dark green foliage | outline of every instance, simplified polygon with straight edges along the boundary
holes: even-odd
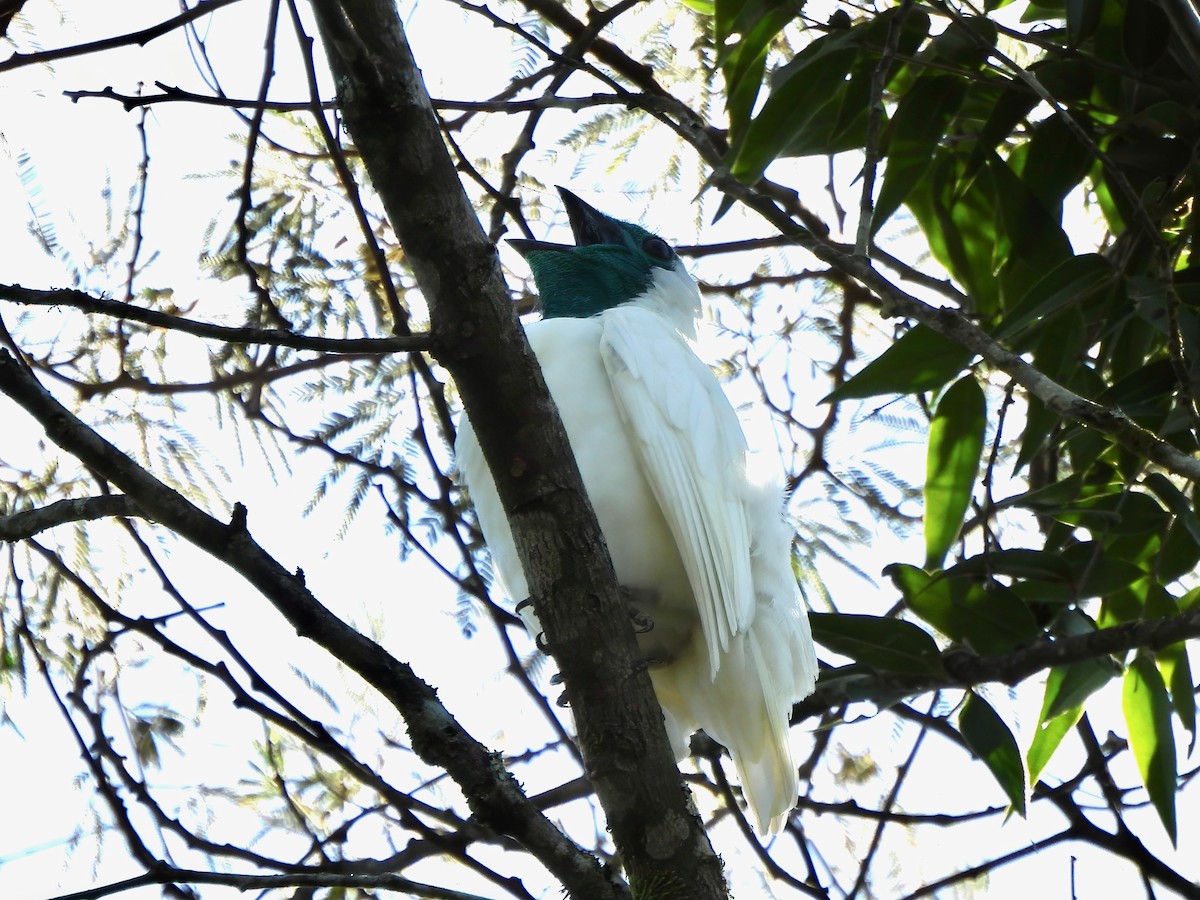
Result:
[[[837,14],[768,77],[765,63],[768,40],[785,26],[779,6],[716,2],[717,39],[731,93],[731,172],[751,185],[779,158],[859,150],[880,165],[867,234],[881,238],[914,221],[933,256],[961,291],[960,307],[994,340],[1027,359],[1042,376],[1121,415],[1189,454],[1198,447],[1200,362],[1200,275],[1195,262],[1197,178],[1200,173],[1200,61],[1161,6],[1149,0],[1074,0],[1029,5],[1023,20],[1035,36],[1023,41],[1024,28],[1005,32],[987,17],[934,19],[904,4],[880,13]],[[1006,399],[979,389],[993,378],[971,350],[918,323],[828,394],[826,404],[907,394],[929,411],[936,393],[946,391],[930,417],[925,497],[926,569],[896,563],[887,569],[912,613],[937,632],[984,655],[1012,653],[1051,637],[1078,637],[1121,623],[1175,616],[1200,560],[1194,484],[1010,384],[1022,418],[996,433],[995,413]],[[1125,679],[1125,713],[1146,788],[1170,835],[1175,836],[1173,721],[1195,736],[1195,713],[1186,645],[1138,652]],[[1052,670],[1029,764],[1035,779],[1091,695],[1115,676],[1113,659],[1103,656]],[[1021,810],[1026,790],[1013,738],[984,700],[971,693],[960,719],[963,735]],[[895,622],[876,627],[856,618],[843,627],[821,620],[814,630],[828,647],[873,666],[911,673],[921,654],[889,655],[891,641],[921,645]],[[980,464],[1025,479],[1027,486],[998,504],[979,478]],[[1005,514],[1032,510],[1038,525],[1019,547],[1005,544]],[[962,532],[963,559],[942,563]],[[759,88],[769,94],[753,113]]]
[[[973,753],[984,762],[1000,785],[1015,811],[1024,816],[1028,801],[1029,781],[1024,760],[1019,751],[1014,736],[994,709],[975,692],[968,694],[959,716],[959,728],[965,741]]]
[[[813,613],[810,617],[814,638],[825,647],[883,671],[891,671],[917,675],[938,674],[941,670],[938,648],[928,634],[914,624],[901,620],[859,615]]]

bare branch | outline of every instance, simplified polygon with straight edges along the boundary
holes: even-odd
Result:
[[[431,98],[434,108],[441,110],[514,114],[547,109],[557,109],[577,112],[587,109],[611,105],[652,110],[671,111],[677,109],[677,102],[661,96],[646,94],[602,92],[584,96],[569,97],[548,95],[518,100],[505,99],[478,101]],[[82,99],[107,99],[120,103],[126,111],[163,103],[190,103],[236,109],[260,109],[278,112],[311,111],[315,106],[324,110],[336,109],[336,100],[320,100],[288,101],[222,97],[210,94],[201,94],[156,81],[155,85],[162,92],[157,94],[124,94],[109,86],[101,90],[65,90],[64,95],[76,102]]]
[[[246,526],[246,508],[236,505],[230,524],[220,522],[146,471],[67,410],[5,351],[0,351],[0,389],[37,419],[53,441],[127,493],[146,513],[241,574],[274,605],[302,637],[314,641],[365,679],[405,717],[414,751],[431,765],[445,770],[458,782],[480,820],[500,832],[515,835],[569,883],[584,877],[601,888],[590,897],[622,896],[592,859],[563,836],[523,794],[516,782],[489,750],[469,735],[438,700],[435,692],[402,662],[331,613],[307,588],[301,575],[288,572],[251,537]]]
[[[274,888],[349,888],[364,891],[375,889],[402,892],[410,896],[440,900],[489,900],[480,895],[452,890],[418,882],[394,874],[356,875],[325,873],[293,873],[274,875],[262,875],[223,873],[178,868],[162,864],[139,876],[78,892],[58,896],[52,900],[95,900],[130,890],[151,885],[184,884],[209,884],[233,887],[241,891],[259,891]]]
[[[179,28],[194,20],[210,14],[239,0],[201,0],[193,7],[187,8],[179,15],[144,29],[92,42],[44,51],[29,53],[15,53],[7,59],[0,61],[0,72],[25,66],[86,55],[125,46],[135,45],[142,46]]]
[[[71,522],[84,521],[113,517],[144,516],[139,508],[126,495],[107,495],[92,497],[60,500],[43,507],[26,510],[0,517],[0,541],[20,541],[51,528]]]
[[[299,334],[281,329],[225,326],[197,321],[105,297],[97,297],[75,289],[42,290],[13,285],[0,285],[0,299],[24,305],[49,307],[68,306],[87,312],[112,316],[117,318],[234,344],[265,345],[322,351],[332,353],[373,353],[382,354],[433,349],[433,336],[426,333],[378,338],[333,338]]]
[[[293,112],[310,110],[314,105],[312,101],[276,101],[261,99],[241,99],[196,93],[156,80],[155,85],[162,92],[158,94],[123,94],[108,86],[101,90],[81,90],[63,91],[64,95],[76,103],[81,99],[109,99],[120,103],[126,111],[158,104],[178,102],[216,106],[233,109],[271,110],[277,112]],[[319,105],[326,110],[336,107],[335,101],[322,101]]]

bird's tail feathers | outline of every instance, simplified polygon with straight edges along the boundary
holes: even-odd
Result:
[[[761,692],[760,727],[751,733],[752,742],[736,741],[743,746],[730,747],[747,802],[761,834],[774,834],[780,831],[797,798],[799,787],[797,768],[792,755],[789,738],[790,685],[780,683],[778,676],[785,673],[775,668],[755,628],[747,636],[750,665],[756,676]]]
[[[796,638],[801,622],[776,604],[767,604],[749,630],[733,639],[714,679],[708,680],[705,655],[694,651],[689,662],[650,672],[660,701],[686,731],[701,728],[729,750],[753,818],[761,834],[774,833],[781,828],[799,793],[798,775],[790,747],[789,717],[791,706],[812,688],[803,681],[806,670]]]

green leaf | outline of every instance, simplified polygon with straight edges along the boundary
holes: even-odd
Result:
[[[1117,674],[1111,661],[1106,659],[1091,659],[1052,669],[1048,676],[1042,718],[1056,718],[1074,707],[1081,707],[1086,699],[1106,684]]]
[[[734,32],[743,32],[742,39],[731,46],[723,43],[717,48],[727,86],[726,93],[731,131],[735,137],[744,133],[758,95],[766,68],[766,60],[770,41],[793,18],[792,9],[784,7],[776,7],[751,24],[752,16],[762,13],[766,4],[753,2],[746,4],[733,26]]]
[[[1035,344],[1033,352],[1035,368],[1050,378],[1065,384],[1067,380],[1067,366],[1075,366],[1075,360],[1083,351],[1082,343],[1088,339],[1082,314],[1077,310],[1069,310],[1054,318],[1044,327],[1036,329],[1031,336]],[[1030,464],[1047,445],[1047,441],[1062,422],[1062,416],[1048,409],[1044,403],[1036,398],[1030,397],[1026,421],[1014,467],[1018,471]]]
[[[981,388],[973,375],[968,374],[950,387],[940,399],[930,425],[925,490],[926,569],[938,568],[957,538],[972,495],[985,440],[986,426],[986,402]]]
[[[999,216],[994,189],[990,179],[967,174],[968,155],[967,149],[955,146],[936,148],[934,163],[928,174],[909,194],[905,201],[928,240],[932,254],[964,287],[974,302],[974,312],[989,317],[997,307],[1000,293],[996,273],[996,249],[1002,240],[997,228]],[[994,152],[989,152],[984,159],[995,156]]]
[[[1041,774],[1066,735],[1074,726],[1084,712],[1081,706],[1064,710],[1058,715],[1048,720],[1041,719],[1026,757],[1030,783],[1035,786]]]
[[[1065,104],[1077,104],[1092,96],[1096,72],[1089,63],[1081,59],[1064,59],[1051,57],[1030,65],[1029,69],[1037,75],[1042,84],[1056,99]]]
[[[1147,407],[1160,403],[1178,387],[1171,363],[1166,359],[1159,359],[1140,368],[1105,390],[1095,398],[1103,404],[1119,407],[1128,414],[1141,414]]]
[[[1080,500],[1066,508],[1086,518],[1088,515],[1101,516],[1104,523],[1104,537],[1152,532],[1157,533],[1163,531],[1171,521],[1171,517],[1158,501],[1145,492],[1125,489],[1121,485],[1117,490],[1110,492],[1099,492],[1093,496]]]
[[[1195,750],[1197,739],[1197,717],[1194,682],[1188,654],[1188,646],[1186,642],[1181,642],[1163,649],[1158,654],[1170,692],[1175,711],[1183,727],[1191,735],[1188,756]]]
[[[1182,524],[1196,541],[1200,544],[1200,521],[1197,517],[1191,503],[1185,494],[1163,473],[1152,473],[1144,479],[1145,486],[1154,493],[1175,516],[1177,521]]]
[[[1010,162],[993,153],[987,158],[985,171],[992,183],[992,192],[999,217],[994,259],[999,271],[1002,296],[1007,303],[1009,299],[1024,295],[1044,273],[1072,256],[1072,247],[1059,221],[1061,217],[1056,210],[1048,210],[1012,170]]]
[[[1031,287],[993,332],[995,340],[1007,341],[1033,324],[1043,324],[1061,310],[1086,302],[1087,298],[1104,289],[1112,283],[1113,273],[1111,265],[1098,253],[1070,257],[1052,269]]]
[[[1122,588],[1102,593],[1102,603],[1098,619],[1102,628],[1125,622],[1147,618],[1146,611],[1147,602],[1152,595],[1164,590],[1148,576],[1137,580]]]
[[[1200,606],[1200,587],[1189,589],[1182,597],[1178,598],[1178,605],[1181,612],[1189,612]]]
[[[1157,651],[1158,666],[1169,689],[1174,709],[1181,723],[1191,736],[1191,747],[1188,754],[1194,749],[1197,737],[1195,690],[1191,672],[1187,641],[1182,641]],[[1179,601],[1164,590],[1160,588],[1148,594],[1145,612],[1147,618],[1161,618],[1180,614],[1182,610]]]
[[[1036,125],[1024,153],[1009,156],[1022,182],[1045,209],[1060,218],[1063,199],[1085,178],[1095,162],[1092,152],[1079,140],[1061,115],[1051,115]],[[1076,123],[1087,132],[1089,126],[1086,120]]]
[[[858,26],[862,50],[848,78],[829,99],[813,115],[807,127],[790,141],[780,155],[791,157],[832,154],[865,147],[872,90],[880,60],[880,51],[888,40],[897,19],[899,26],[894,58],[890,62],[889,72],[884,74],[885,83],[895,84],[913,64],[900,62],[912,58],[928,33],[930,22],[928,15],[913,7],[903,8],[897,7],[886,11]],[[888,122],[886,110],[881,123]],[[731,130],[735,131],[731,115]],[[900,93],[900,88],[895,86],[894,91]]]
[[[1100,14],[1103,0],[1066,0],[1066,13],[1068,46],[1073,49],[1077,47],[1094,33],[1100,22]]]
[[[734,176],[747,183],[754,183],[767,167],[797,135],[801,134],[819,109],[845,81],[858,56],[859,48],[844,34],[835,34],[816,40],[789,64],[758,115],[750,123],[736,149],[730,169]]]
[[[933,41],[931,57],[940,62],[975,70],[982,66],[996,43],[998,35],[997,26],[985,16],[974,16],[953,20],[943,32]]]
[[[1172,27],[1165,11],[1151,0],[1128,0],[1125,11],[1123,35],[1123,48],[1126,57],[1133,66],[1140,69],[1150,68],[1166,53]]]
[[[1074,664],[1053,668],[1048,675],[1038,726],[1027,756],[1031,784],[1035,784],[1065,735],[1081,717],[1085,699],[1112,679],[1121,669],[1111,658],[1104,657]],[[1092,618],[1076,609],[1067,609],[1057,620],[1063,636],[1074,636],[1093,633],[1098,629]]]
[[[909,608],[952,640],[965,643],[981,654],[1006,653],[1020,646],[1038,633],[1039,627],[1030,610],[1012,590],[994,582],[984,585],[971,578],[949,577],[944,574],[932,575],[917,567],[904,564],[893,564],[884,569],[884,574],[892,578],[903,595]]]
[[[1075,587],[1075,599],[1109,595],[1129,586],[1145,577],[1146,571],[1126,560],[1106,555],[1103,546],[1096,542],[1082,542],[1066,548],[1063,552],[1064,560],[1078,572]]]
[[[1056,552],[1022,548],[1013,548],[1005,550],[995,550],[964,560],[945,572],[950,578],[959,575],[967,576],[1002,575],[1020,579],[1030,579],[1069,584],[1074,580],[1071,568]]]
[[[133,746],[139,762],[142,766],[158,768],[162,765],[153,721],[134,716],[130,722],[130,730],[133,740]]]
[[[973,176],[1001,143],[1005,143],[1039,101],[1037,95],[1021,82],[998,77],[985,70],[972,82],[970,92],[964,104],[964,109],[979,103],[986,113],[981,122],[965,172],[969,176]]]
[[[682,0],[683,4],[694,11],[703,15],[711,16],[715,14],[715,4],[714,0]]]
[[[1200,545],[1189,531],[1176,518],[1169,526],[1165,535],[1158,540],[1160,546],[1156,555],[1140,561],[1149,563],[1156,578],[1164,583],[1169,583],[1189,575],[1195,571],[1200,561]]]
[[[1023,817],[1026,813],[1029,781],[1023,758],[1012,733],[991,706],[977,694],[970,691],[959,715],[959,728],[966,743],[974,755],[985,763],[1018,813]]]
[[[821,403],[888,394],[911,394],[939,389],[963,370],[972,357],[972,352],[923,325],[915,325],[877,358],[824,398]]]
[[[727,41],[736,32],[744,32],[753,23],[766,7],[766,0],[715,0],[714,32],[719,58],[723,58]]]
[[[864,145],[870,92],[882,50],[892,34],[895,52],[883,77],[889,84],[894,70],[904,71],[929,32],[930,17],[920,9],[896,8],[866,17],[850,26],[830,20],[829,31],[771,74],[772,92],[753,122],[749,122],[763,78],[767,56],[775,36],[796,16],[796,8],[760,0],[718,0],[716,30],[719,58],[725,78],[732,148],[730,169],[736,176],[753,182],[776,157],[833,153]],[[736,43],[728,39],[735,33],[742,36]]]
[[[834,94],[813,113],[806,128],[794,136],[780,153],[779,157],[799,157],[815,155],[829,155],[862,148],[866,143],[871,82],[870,73],[856,71]]]
[[[819,613],[813,612],[808,615],[814,639],[828,649],[880,670],[918,675],[935,675],[943,673],[938,647],[931,636],[919,627],[903,620],[862,615]]]
[[[1170,702],[1162,676],[1150,655],[1140,650],[1125,674],[1123,690],[1123,711],[1129,731],[1130,742],[1143,784],[1173,844],[1177,844],[1177,833],[1175,803],[1177,776],[1177,765]]]
[[[900,206],[917,183],[925,176],[933,161],[932,149],[941,141],[961,104],[966,93],[966,83],[959,77],[942,73],[934,73],[921,76],[913,86],[898,102],[887,140],[887,162],[883,182],[874,209],[871,230],[873,235]]]
[[[1054,482],[1046,486],[1020,495],[1012,501],[1013,505],[1029,508],[1040,514],[1046,514],[1080,497],[1082,482],[1082,475],[1077,473]]]

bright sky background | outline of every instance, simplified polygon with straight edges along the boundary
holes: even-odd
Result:
[[[500,749],[523,750],[533,721],[502,672],[504,663],[493,642],[481,636],[465,643],[454,617],[454,591],[416,555],[406,564],[402,580],[356,582],[352,573],[373,572],[396,555],[395,538],[379,530],[378,508],[368,507],[344,541],[335,540],[343,507],[337,492],[309,518],[300,515],[324,464],[316,457],[297,457],[295,475],[277,486],[254,457],[240,467],[231,435],[214,432],[201,437],[230,468],[228,497],[248,504],[251,532],[287,566],[302,565],[315,594],[347,619],[368,630],[439,689],[444,702],[480,740]],[[68,284],[62,267],[41,254],[25,232],[21,210],[32,200],[57,222],[60,240],[83,259],[88,236],[103,233],[102,186],[111,179],[119,210],[139,159],[134,114],[99,99],[74,104],[57,94],[64,88],[135,90],[139,80],[205,90],[177,33],[147,45],[55,64],[55,71],[20,69],[0,77],[0,224],[0,280],[44,288]],[[87,839],[72,853],[65,844],[75,822],[86,822],[86,799],[66,774],[79,770],[79,756],[61,718],[35,676],[26,697],[15,697],[6,710],[20,730],[0,729],[0,755],[7,767],[3,801],[10,814],[0,817],[0,897],[33,899],[137,874],[113,839],[101,866],[93,869],[94,845]],[[230,286],[203,279],[195,259],[209,220],[229,218],[228,182],[192,176],[216,171],[241,153],[230,137],[242,128],[227,110],[159,104],[149,114],[152,159],[146,227],[162,254],[142,285],[172,286],[180,298],[200,299],[199,318],[229,297]],[[218,564],[186,546],[172,545],[168,559],[177,583],[205,593],[188,597],[197,606],[219,601],[225,606],[212,616],[268,676],[294,685],[293,662],[316,683],[338,683],[341,677],[323,657],[293,635],[272,608]],[[517,58],[505,37],[447,3],[427,2],[404,6],[411,41],[434,96],[476,99],[480,87],[503,83]],[[1092,853],[1066,848],[1047,854],[1043,865],[998,870],[986,895],[1068,897],[1069,855],[1081,856],[1075,880],[1079,897],[1130,896],[1139,889],[1137,875]],[[213,692],[200,739],[181,761],[167,750],[159,784],[189,783],[200,770],[211,785],[245,773],[246,743],[258,736],[254,722]],[[614,216],[647,222],[680,242],[696,238],[691,197],[670,197],[647,212],[621,193],[627,172],[616,172],[603,196],[587,189],[604,178],[601,160],[577,161],[565,153],[539,162],[539,175],[572,186]],[[941,872],[947,858],[971,863],[1039,836],[1037,829],[1015,818],[999,832],[997,818],[937,835],[928,828],[920,834],[920,858],[904,847],[905,833],[889,829],[889,846],[918,879],[922,870]],[[967,809],[1003,802],[982,765],[965,765],[959,754],[935,753],[912,772],[900,804],[915,813]],[[249,2],[221,11],[206,34],[225,88],[232,96],[254,96],[258,80],[266,2]],[[59,46],[124,30],[134,14],[146,25],[177,13],[174,1],[144,2],[115,22],[110,4],[63,2],[67,23],[60,29],[44,3],[32,0],[27,8],[43,46]],[[838,733],[848,753],[870,753],[886,774],[901,763],[913,736],[875,719]],[[121,684],[127,704],[161,695],[166,685],[189,697],[193,688],[172,671],[151,666]],[[1040,700],[1040,685],[1030,685],[1011,696],[997,689],[987,693],[1010,724],[1031,728]],[[882,529],[859,563],[873,575],[888,561],[920,561],[920,547],[902,545]],[[839,570],[823,573],[842,606],[878,609],[875,589]],[[306,96],[285,54],[272,97],[291,100]],[[36,162],[40,192],[32,198],[16,176],[15,157],[24,150]],[[1133,817],[1144,840],[1157,851],[1167,842],[1152,812]],[[718,852],[747,869],[739,837],[717,833]],[[255,833],[256,822],[248,814],[243,821],[222,821],[220,833],[232,840]],[[1124,730],[1116,703],[1093,717],[1098,731]],[[823,161],[807,181],[815,187],[805,201],[819,210],[825,202]],[[830,772],[821,771],[816,796],[829,801],[843,797]],[[735,213],[705,236],[714,240],[748,226]],[[1180,834],[1198,833],[1194,803],[1180,807]],[[322,701],[300,687],[289,695],[316,715],[322,713]],[[162,600],[152,580],[142,580],[146,608],[162,611]],[[34,438],[26,418],[0,403],[0,415]],[[33,453],[31,442],[13,441],[8,433],[0,454]],[[766,896],[761,885],[749,880],[738,887],[741,899]],[[1173,863],[1200,875],[1200,861],[1166,853]],[[867,807],[877,803],[873,785],[854,799]],[[913,443],[911,465],[919,473],[925,449]],[[205,887],[203,897],[239,896],[233,891]],[[66,309],[56,314],[67,328],[80,314]],[[841,828],[831,816],[814,821],[813,828]],[[586,837],[591,820],[571,822]],[[158,897],[155,888],[122,897]],[[1135,780],[1130,770],[1117,771],[1126,784]],[[448,34],[454,34],[454,53],[445,52]],[[802,748],[810,739],[799,731],[794,738]],[[833,863],[852,868],[849,854]],[[365,835],[359,852],[373,852]]]

